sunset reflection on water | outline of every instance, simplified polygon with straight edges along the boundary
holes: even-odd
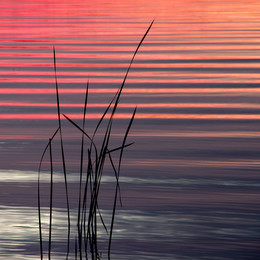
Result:
[[[53,55],[55,46],[61,113],[68,116],[81,126],[84,100],[87,82],[89,82],[89,95],[86,119],[87,133],[92,135],[101,116],[122,83],[133,53],[150,23],[155,19],[153,26],[139,50],[129,72],[118,107],[111,136],[111,148],[120,146],[133,111],[137,107],[134,123],[128,137],[129,143],[135,143],[127,148],[122,161],[121,186],[123,208],[118,207],[111,259],[157,259],[256,259],[259,255],[259,212],[260,194],[259,190],[260,126],[260,57],[259,18],[260,6],[257,1],[163,0],[116,1],[22,0],[0,2],[0,155],[0,221],[2,228],[0,234],[0,259],[39,259],[39,245],[37,215],[37,172],[42,152],[58,125]],[[64,135],[73,221],[79,174],[80,132],[66,120],[62,120]],[[62,197],[57,196],[54,208],[55,221],[53,259],[64,259],[64,230],[66,226]],[[100,205],[106,219],[110,212],[113,184],[113,169],[107,168],[103,182],[104,193]],[[49,176],[48,160],[43,161],[44,170],[41,176],[44,227],[46,232],[48,228],[48,209]],[[55,172],[55,192],[62,195],[63,189],[62,163],[59,157],[58,139],[54,139],[53,145]],[[98,145],[103,132],[101,126],[95,137]],[[108,237],[101,231],[101,247]],[[103,256],[106,260],[106,250],[103,246]]]

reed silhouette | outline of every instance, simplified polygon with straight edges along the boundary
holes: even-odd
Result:
[[[139,49],[151,28],[154,21],[152,21],[138,45],[129,64],[121,85],[113,97],[97,124],[92,135],[87,132],[86,127],[89,85],[87,82],[83,114],[81,126],[66,115],[61,113],[60,106],[59,88],[57,74],[56,54],[55,47],[53,47],[53,60],[55,80],[58,126],[48,142],[42,154],[39,165],[38,178],[38,214],[39,224],[40,254],[41,260],[43,259],[46,253],[51,260],[52,246],[53,212],[53,193],[54,185],[53,175],[54,177],[53,153],[52,144],[54,139],[59,139],[64,180],[67,221],[67,234],[66,259],[70,257],[71,231],[73,227],[71,224],[71,214],[67,172],[67,167],[63,137],[63,127],[61,122],[62,118],[66,119],[71,125],[75,127],[75,131],[80,131],[81,135],[81,143],[80,152],[78,204],[77,213],[77,222],[75,226],[76,231],[74,256],[75,254],[75,259],[90,259],[94,260],[101,259],[101,253],[98,247],[98,223],[102,223],[101,227],[106,231],[108,237],[107,254],[107,258],[110,259],[113,231],[116,212],[116,206],[119,199],[121,203],[120,186],[119,179],[123,154],[125,148],[134,143],[127,143],[127,138],[133,122],[136,112],[136,107],[134,110],[131,118],[126,128],[121,145],[115,148],[111,149],[111,135],[114,119],[122,92],[129,72],[135,57]],[[112,204],[110,224],[106,224],[103,218],[99,205],[101,182],[104,170],[104,165],[108,160],[113,170],[115,178],[115,187],[114,196]],[[49,213],[48,236],[48,241],[43,241],[42,211],[41,202],[41,178],[42,164],[47,152],[49,152],[50,176]],[[104,134],[101,138],[101,145],[98,146],[96,140],[96,134],[102,124]],[[112,156],[116,150],[119,154],[116,163]],[[47,253],[43,247],[44,242],[48,243]]]

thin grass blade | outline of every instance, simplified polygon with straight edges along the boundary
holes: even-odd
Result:
[[[118,186],[120,185],[118,185],[115,192],[113,208],[112,216],[111,221],[110,234],[109,238],[108,255],[109,260],[110,258],[111,245],[112,239],[113,230],[115,215],[117,201],[118,191],[119,191]],[[117,174],[118,179],[119,177],[120,172],[122,157],[124,148],[127,137],[134,119],[136,113],[136,109],[137,109],[136,107],[133,113],[133,114],[126,131],[121,148],[119,160]]]
[[[43,244],[42,233],[41,216],[41,204],[40,199],[41,195],[40,190],[40,176],[42,164],[45,154],[50,144],[50,143],[55,137],[59,130],[59,127],[54,133],[50,139],[43,152],[40,161],[38,171],[38,185],[37,183],[38,189],[38,214],[39,226],[39,230],[40,248],[40,254],[41,260],[43,260]]]
[[[50,138],[49,143],[50,161],[51,172],[50,187],[50,208],[49,225],[49,240],[48,255],[48,259],[51,260],[51,254],[52,236],[52,219],[53,201],[53,163],[52,150],[52,146],[51,144],[52,142]]]
[[[70,241],[70,211],[69,200],[68,189],[67,174],[65,158],[64,147],[63,142],[63,138],[61,124],[60,102],[59,99],[59,90],[57,78],[57,74],[56,57],[55,47],[53,46],[54,67],[55,77],[56,94],[57,110],[59,127],[60,137],[60,142],[62,158],[63,171],[64,175],[64,181],[66,197],[67,211],[67,223],[68,227],[67,240],[67,252],[66,259],[68,259],[70,246],[69,247]]]
[[[82,226],[80,222],[81,218],[81,200],[82,184],[83,170],[84,152],[84,140],[85,136],[82,132],[81,145],[80,166],[80,178],[79,189],[78,208],[78,219],[77,223],[78,229],[78,240],[79,254],[80,260],[82,260]],[[87,107],[88,97],[89,81],[87,84],[85,98],[84,106],[83,117],[82,130],[85,131],[86,113]]]

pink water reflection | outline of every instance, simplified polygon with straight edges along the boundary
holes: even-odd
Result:
[[[123,93],[145,93],[149,94],[172,93],[203,93],[201,94],[210,93],[249,93],[256,94],[260,92],[260,88],[242,88],[239,87],[235,88],[125,88]],[[0,88],[0,94],[54,94],[56,93],[55,89],[39,88]],[[64,88],[59,90],[60,93],[66,94],[81,93],[85,93],[86,91],[85,89],[75,88]],[[89,89],[89,93],[115,93],[119,89],[111,88],[100,88],[96,89]]]

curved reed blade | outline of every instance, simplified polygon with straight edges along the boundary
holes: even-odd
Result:
[[[82,259],[82,234],[81,215],[81,202],[82,184],[83,170],[84,152],[84,140],[85,136],[83,132],[82,134],[81,143],[80,163],[80,181],[79,186],[78,205],[78,218],[77,222],[78,232],[78,247],[80,260]],[[86,113],[87,107],[88,97],[89,81],[87,84],[85,98],[84,106],[83,117],[82,130],[85,131]]]
[[[60,109],[59,94],[59,90],[57,78],[57,73],[56,58],[56,53],[54,45],[53,47],[53,54],[54,70],[55,81],[56,93],[56,98],[57,108],[58,120],[59,124],[59,128],[61,128],[60,113]]]
[[[121,86],[115,95],[113,99],[114,100],[115,98],[115,101],[113,109],[111,113],[109,121],[107,127],[106,132],[104,136],[103,142],[100,154],[100,157],[103,157],[101,156],[103,152],[106,152],[110,138],[111,131],[112,127],[113,118],[119,103],[120,97],[123,89],[131,67],[136,55],[137,54],[139,49],[147,35],[151,28],[154,22],[154,20],[153,20],[143,36],[136,49],[133,55],[128,67],[122,83]]]
[[[112,215],[110,231],[109,239],[108,254],[108,259],[110,259],[110,255],[112,238],[114,223],[115,215],[117,200],[118,192],[120,191],[119,186],[120,185],[117,185],[114,198],[114,201]],[[118,170],[114,172],[118,173],[117,174],[117,178],[119,178],[120,171],[122,158],[123,152],[125,145],[126,140],[131,127],[136,113],[136,109],[137,109],[136,107],[133,113],[133,114],[126,131],[121,148],[119,159],[118,168]]]
[[[122,208],[121,190],[120,192],[120,190],[119,177],[115,166],[113,162],[112,157],[110,153],[108,153],[109,155],[110,162],[114,171],[116,179],[116,185],[117,183],[116,188],[118,189],[119,193],[120,204]]]
[[[113,150],[108,150],[107,152],[109,156],[110,162],[112,166],[113,170],[115,174],[117,185],[117,187],[119,191],[119,197],[121,208],[122,206],[121,193],[120,189],[119,180],[119,176],[115,166],[112,159],[111,153],[115,151],[121,150],[135,143],[133,142],[131,143],[117,148],[111,149]]]
[[[42,233],[41,216],[41,204],[40,199],[41,195],[40,190],[40,176],[42,163],[46,152],[50,144],[50,143],[55,137],[59,130],[59,127],[54,133],[50,139],[43,152],[40,161],[38,171],[37,191],[38,195],[38,213],[39,229],[40,247],[40,254],[41,260],[43,259],[43,246]]]
[[[66,167],[64,150],[63,139],[61,123],[60,103],[59,100],[59,90],[57,78],[57,74],[56,57],[55,47],[53,45],[53,49],[54,67],[55,77],[56,95],[57,109],[59,128],[60,137],[60,141],[62,160],[63,169],[64,179],[65,191],[66,195],[67,213],[67,223],[68,227],[67,240],[67,254],[66,258],[67,260],[69,255],[69,251],[70,245],[69,247],[70,241],[70,213],[69,198],[68,191],[67,172]]]
[[[53,162],[52,151],[52,147],[51,143],[52,141],[50,138],[49,143],[50,161],[51,172],[50,189],[50,209],[49,226],[49,240],[48,255],[48,259],[50,260],[51,258],[51,253],[52,235],[52,218],[53,200]]]
[[[107,153],[111,153],[115,151],[117,151],[132,145],[133,144],[135,143],[133,142],[128,144],[127,144],[123,146],[118,147],[110,150],[107,150]]]
[[[113,103],[116,97],[119,92],[119,91],[118,89],[115,95],[108,106],[104,112],[97,125],[94,132],[92,139],[94,139],[94,137],[99,127],[105,116],[109,110],[109,109]]]
[[[108,235],[108,231],[104,221],[102,215],[98,206],[97,204],[97,208],[99,215],[100,219],[105,230]]]
[[[83,229],[82,233],[84,236],[85,255],[86,259],[88,259],[88,243],[90,235],[89,230],[90,229],[86,229],[87,211],[87,200],[88,186],[89,188],[90,195],[91,197],[92,185],[92,176],[93,172],[91,156],[90,149],[88,149],[88,156],[87,175],[84,190],[84,192],[82,210],[81,226],[83,226]]]
[[[87,136],[87,137],[90,141],[93,146],[94,146],[96,154],[96,159],[97,157],[97,149],[95,144],[90,136],[77,124],[67,116],[64,114],[62,115],[73,125],[79,130],[86,136]]]
[[[117,96],[115,103],[115,105],[113,109],[113,111],[111,115],[111,117],[113,116],[116,110],[117,106],[119,102],[119,99],[121,95],[121,93],[125,84],[125,82],[127,78],[131,67],[136,55],[137,54],[139,49],[147,35],[151,28],[154,22],[154,20],[153,20],[143,36],[136,49],[129,64],[129,65],[124,78],[118,93]]]
[[[135,108],[131,119],[129,123],[128,127],[125,134],[121,148],[119,159],[118,169],[118,173],[119,175],[121,165],[122,157],[125,146],[126,140],[131,127],[136,113],[137,108]]]
[[[147,35],[151,28],[154,22],[154,20],[153,20],[143,36],[136,49],[134,53],[130,62],[124,78],[120,88],[117,94],[116,93],[117,96],[115,102],[114,107],[112,111],[108,127],[107,126],[108,137],[110,136],[110,132],[111,132],[113,118],[117,108],[122,91],[129,72],[135,57],[139,49]],[[110,232],[108,250],[108,259],[110,260],[110,255],[111,247],[112,237],[114,222],[115,215],[116,203],[117,198],[118,188],[116,188],[114,200],[113,212],[112,215]],[[128,128],[123,141],[123,147],[125,142],[125,141],[133,121],[134,116],[136,111],[136,108],[129,124]],[[117,174],[118,174],[119,177],[120,166],[121,168],[121,162],[123,151],[123,149],[121,149]]]

